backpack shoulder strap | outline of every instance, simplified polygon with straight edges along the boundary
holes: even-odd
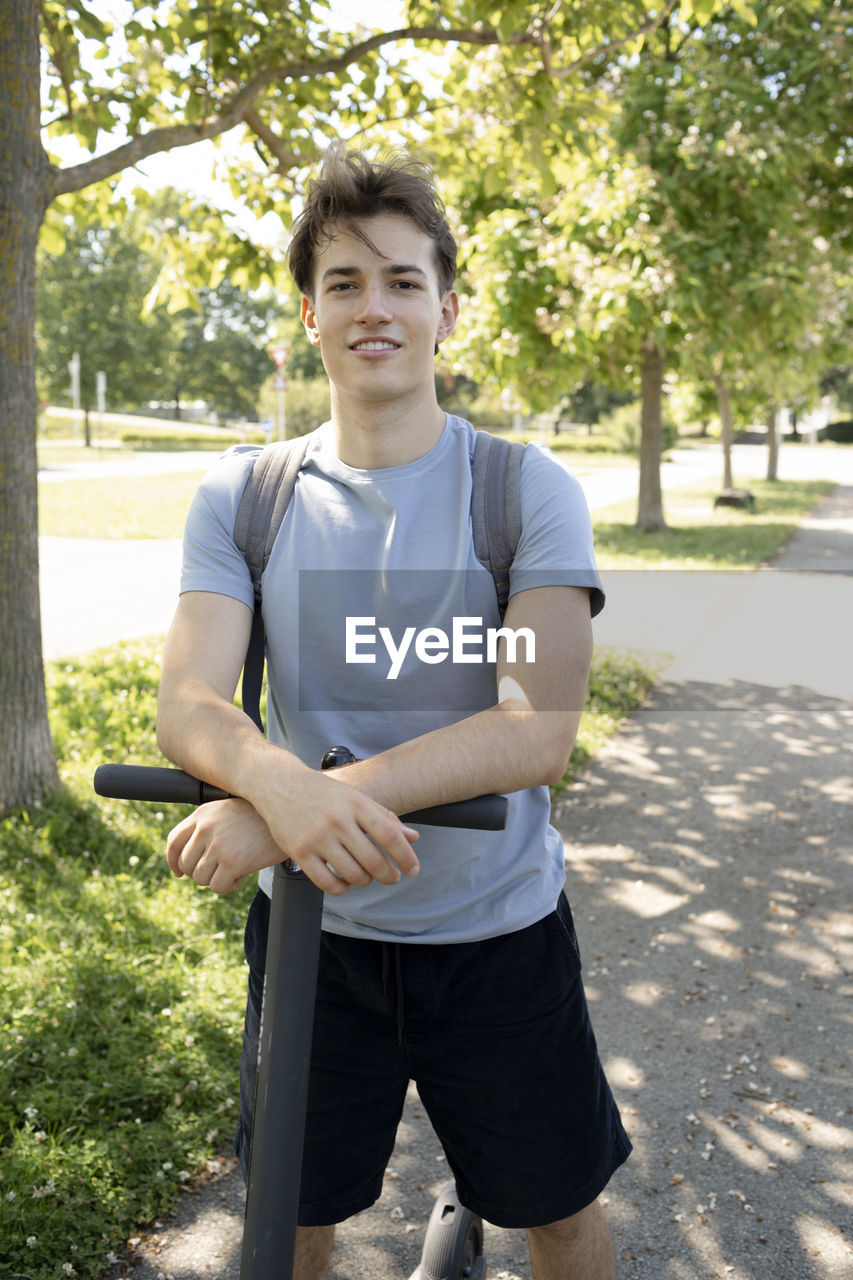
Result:
[[[500,617],[504,617],[509,597],[509,573],[521,533],[520,474],[525,444],[512,442],[484,431],[476,431],[472,466],[472,525],[475,553],[480,561],[492,574],[497,592]]]
[[[309,441],[309,436],[302,436],[295,439],[266,445],[257,456],[243,492],[235,521],[234,540],[249,565],[257,607],[261,596],[261,577],[267,564],[295,485],[296,477],[303,462]]]
[[[235,543],[245,558],[251,574],[255,601],[251,633],[244,666],[242,685],[243,708],[263,734],[264,728],[260,710],[260,702],[265,654],[265,642],[262,612],[262,574],[267,565],[309,443],[309,436],[303,436],[292,440],[268,444],[258,455],[249,476],[238,508],[234,532]]]

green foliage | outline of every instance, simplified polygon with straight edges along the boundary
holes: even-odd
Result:
[[[591,378],[637,392],[641,344],[651,334],[666,355],[667,367],[706,380],[721,375],[746,412],[816,396],[821,361],[842,360],[851,340],[848,307],[851,170],[848,118],[851,84],[850,29],[840,8],[803,1],[792,5],[684,3],[632,50],[603,53],[538,99],[537,141],[529,124],[535,92],[506,48],[495,54],[474,88],[458,54],[455,85],[463,96],[454,126],[430,144],[451,170],[451,198],[466,232],[463,264],[470,274],[474,327],[456,331],[457,370],[481,365],[514,391],[523,406],[532,409]]]
[[[90,790],[93,766],[107,759],[155,763],[154,722],[159,653],[154,645],[139,644],[49,670],[50,712],[66,790],[49,803],[0,823],[0,961],[6,1017],[0,1037],[4,1084],[0,1107],[0,1197],[4,1201],[0,1274],[42,1280],[99,1276],[128,1236],[170,1204],[178,1186],[200,1170],[211,1153],[229,1143],[236,1116],[236,1078],[243,995],[241,932],[247,894],[217,900],[169,877],[162,854],[166,833],[184,810],[95,800]]]
[[[150,401],[173,401],[179,414],[181,400],[203,399],[221,416],[241,418],[255,412],[259,391],[272,366],[266,348],[279,303],[274,296],[254,297],[235,283],[236,272],[223,279],[224,263],[208,262],[203,283],[170,290],[158,306],[165,236],[178,254],[204,237],[198,228],[198,209],[175,193],[166,190],[147,206],[102,225],[67,216],[62,220],[63,252],[41,252],[38,277],[38,380],[45,399],[69,399],[69,361],[76,350],[81,356],[81,405],[89,410],[95,407],[96,371],[107,374],[107,397],[111,409],[135,409]]]
[[[640,422],[640,403],[623,405],[611,411],[601,422],[599,428],[604,438],[611,442],[614,451],[634,456],[639,455],[641,433]],[[678,440],[678,429],[672,419],[665,415],[663,422],[662,449],[664,453],[675,446]]]
[[[552,788],[552,795],[561,792],[576,778],[586,763],[595,756],[624,719],[630,716],[645,699],[665,661],[664,655],[653,655],[606,646],[598,646],[594,652],[590,672],[587,699],[579,730],[566,773],[560,783]]]
[[[299,435],[308,433],[328,420],[331,416],[329,383],[326,376],[306,380],[289,380],[285,397],[286,426],[288,435]],[[278,392],[274,390],[271,382],[267,382],[260,400],[260,408],[263,415],[271,421],[274,429],[273,438],[277,438],[278,414]]]
[[[853,420],[841,420],[829,424],[819,432],[819,438],[839,443],[853,443]]]

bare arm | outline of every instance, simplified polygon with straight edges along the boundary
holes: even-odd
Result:
[[[158,742],[165,755],[186,770],[244,799],[246,805],[230,801],[204,808],[176,828],[166,852],[175,873],[193,875],[197,882],[233,888],[245,874],[289,857],[300,864],[313,881],[329,893],[341,893],[351,884],[366,884],[373,878],[393,884],[401,872],[414,875],[419,867],[411,845],[417,833],[403,826],[395,815],[352,784],[347,785],[303,764],[291,753],[263,738],[251,721],[232,701],[245,655],[252,615],[244,604],[217,594],[199,592],[182,595],[165,647],[158,710]],[[216,879],[222,857],[233,847],[238,864]],[[231,833],[228,841],[214,823],[227,814]],[[240,851],[238,815],[244,820],[246,849]],[[212,849],[217,839],[222,853]]]
[[[592,646],[589,594],[587,588],[549,587],[521,592],[511,599],[503,626],[510,629],[528,628],[535,636],[535,660],[509,663],[506,642],[501,643],[497,668],[498,703],[493,707],[339,771],[341,775],[397,813],[489,792],[505,793],[558,781],[564,772],[575,740],[586,693]],[[523,642],[518,645],[516,657],[523,657],[527,651]]]

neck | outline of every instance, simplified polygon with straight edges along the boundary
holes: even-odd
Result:
[[[357,469],[374,470],[402,466],[423,456],[435,446],[443,432],[446,416],[434,398],[431,404],[416,406],[396,402],[386,405],[353,403],[337,394],[333,385],[331,396],[331,417],[336,454],[342,462]]]

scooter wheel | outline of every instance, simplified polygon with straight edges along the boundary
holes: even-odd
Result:
[[[419,1267],[412,1280],[485,1280],[486,1273],[483,1255],[483,1227],[481,1219],[460,1204],[454,1182],[450,1182],[444,1188],[435,1203],[428,1226]]]

